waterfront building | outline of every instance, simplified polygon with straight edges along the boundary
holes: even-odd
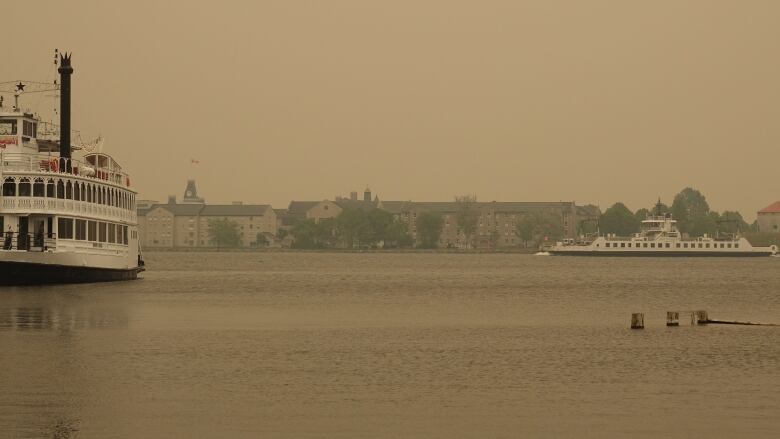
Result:
[[[250,247],[274,245],[277,232],[277,219],[275,210],[268,204],[245,204],[237,201],[227,205],[216,205],[206,204],[204,198],[198,196],[194,180],[189,180],[182,203],[178,203],[175,196],[171,196],[166,204],[154,204],[138,211],[142,248],[178,248],[211,247],[217,246],[211,240],[209,234],[209,221],[216,219],[226,219],[235,223],[241,235],[240,247]]]
[[[780,201],[778,201],[758,211],[757,218],[759,229],[760,232],[775,233],[780,233]]]

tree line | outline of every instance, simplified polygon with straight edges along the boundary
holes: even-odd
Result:
[[[744,233],[755,229],[756,225],[749,225],[739,212],[727,210],[722,212],[711,210],[705,196],[699,191],[690,187],[684,189],[675,196],[671,206],[661,203],[649,208],[642,208],[633,213],[623,202],[615,203],[602,214],[599,223],[600,233],[612,233],[622,236],[626,236],[639,232],[642,220],[646,219],[648,215],[659,213],[663,215],[671,214],[681,232],[693,237],[709,235]]]

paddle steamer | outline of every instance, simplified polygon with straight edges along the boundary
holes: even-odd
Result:
[[[745,237],[733,236],[724,239],[707,236],[691,239],[684,239],[677,227],[677,221],[669,214],[662,214],[659,206],[654,213],[641,222],[640,232],[630,237],[620,237],[613,234],[595,237],[594,239],[564,240],[544,250],[553,255],[586,256],[662,256],[737,257],[771,256],[779,254],[777,246],[765,247],[753,247]]]
[[[110,155],[88,148],[71,145],[70,111],[72,66],[70,56],[66,54],[58,56],[60,81],[51,86],[51,90],[60,92],[59,125],[43,122],[39,116],[21,108],[19,101],[28,91],[24,88],[42,83],[15,81],[0,84],[0,126],[0,180],[2,187],[0,198],[0,245],[0,285],[91,282],[135,279],[144,268],[139,245],[136,211],[136,193],[131,187],[130,177]],[[13,86],[14,104],[10,107],[5,98]]]

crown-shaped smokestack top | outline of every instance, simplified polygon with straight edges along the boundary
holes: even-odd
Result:
[[[60,55],[60,66],[57,71],[60,73],[60,157],[69,159],[71,156],[71,141],[70,137],[71,133],[71,76],[74,70],[71,66],[71,54],[65,53]]]

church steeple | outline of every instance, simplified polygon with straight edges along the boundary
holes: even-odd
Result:
[[[205,204],[205,199],[198,196],[196,184],[195,180],[188,180],[184,195],[182,202],[186,204]]]

